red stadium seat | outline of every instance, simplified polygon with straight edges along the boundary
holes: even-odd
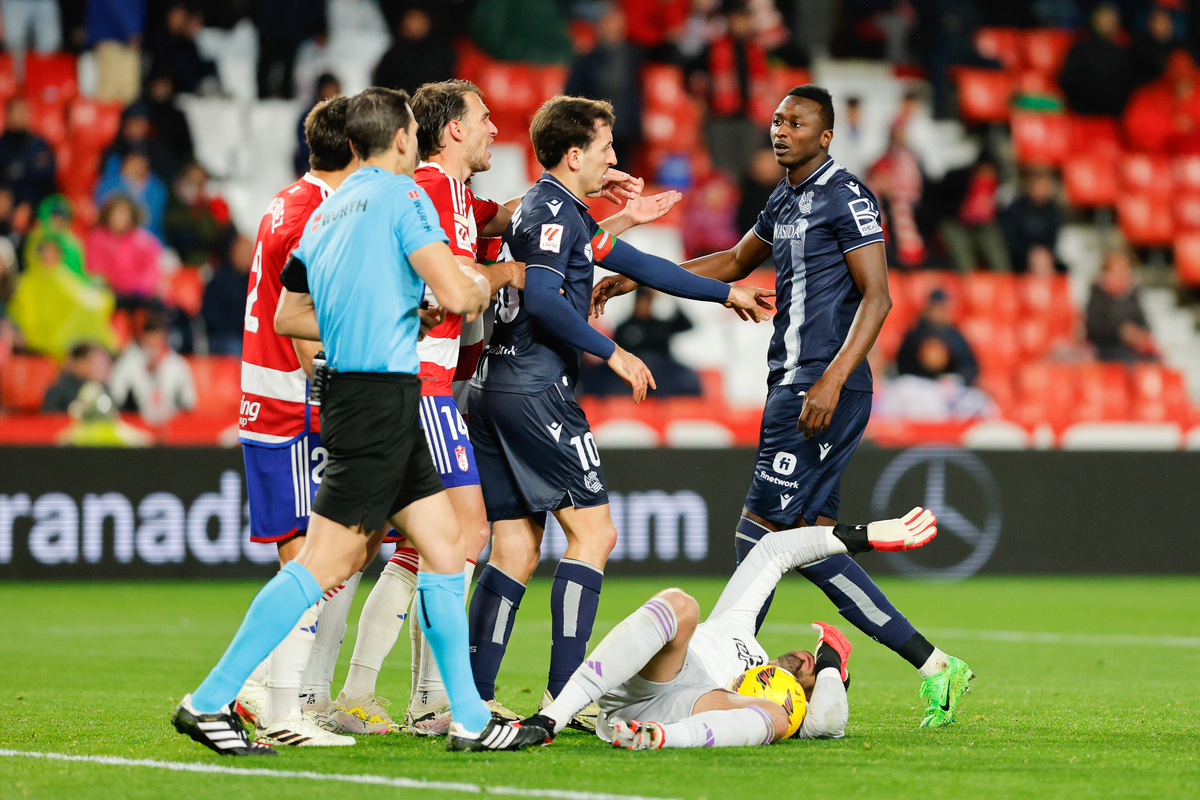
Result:
[[[190,317],[196,317],[200,312],[203,299],[204,282],[197,264],[180,267],[170,274],[166,301],[172,306],[179,309]]]
[[[57,162],[56,167],[59,189],[68,196],[91,196],[100,172],[100,152],[80,149],[72,143],[58,147],[56,154]]]
[[[661,64],[652,64],[645,67],[642,74],[644,102],[647,109],[672,109],[686,103],[687,95],[685,88],[683,71],[679,67]]]
[[[1063,162],[1068,154],[1070,131],[1070,124],[1066,115],[1023,111],[1013,113],[1011,121],[1012,133],[1017,160],[1022,164],[1057,165]]]
[[[1009,322],[1000,322],[987,316],[979,316],[966,318],[961,324],[961,330],[974,352],[983,372],[1008,375],[1020,360],[1020,350],[1015,325]]]
[[[197,394],[197,412],[215,415],[222,415],[232,422],[236,421],[241,396],[240,381],[240,359],[233,356],[191,356],[186,358],[192,371]]]
[[[1132,384],[1133,388],[1133,418],[1142,421],[1171,421],[1183,423],[1188,421],[1189,411],[1189,403],[1182,375],[1178,371],[1156,364],[1139,364],[1133,368]]]
[[[0,53],[0,103],[4,103],[9,99],[17,94],[17,85],[15,74],[14,64],[12,55],[8,53]]]
[[[969,124],[1006,122],[1009,118],[1009,101],[1013,88],[1012,78],[1004,72],[970,67],[956,67],[954,72],[958,90],[959,114],[963,121]]]
[[[68,112],[67,125],[72,145],[78,148],[101,152],[111,144],[118,134],[123,106],[118,102],[106,102],[80,97],[72,103]]]
[[[686,102],[669,110],[652,110],[648,108],[643,114],[643,134],[647,144],[676,152],[690,152],[700,144],[701,114],[694,101],[688,100]]]
[[[554,96],[562,93],[565,87],[569,70],[565,65],[546,65],[537,68],[537,93],[535,109],[547,100]]]
[[[1054,339],[1052,330],[1048,320],[1041,318],[1026,318],[1019,321],[1016,326],[1016,334],[1020,352],[1025,359],[1029,360],[1041,358],[1049,352]]]
[[[35,355],[11,355],[0,372],[0,405],[11,411],[22,412],[37,412],[40,408],[46,391],[56,378],[58,369],[54,361],[48,357]]]
[[[67,136],[64,105],[60,102],[42,102],[30,97],[29,104],[33,129],[43,137],[52,147],[57,148],[66,141]]]
[[[1010,371],[991,371],[983,370],[977,382],[978,387],[992,397],[1003,412],[1008,415],[1014,412],[1018,404]]]
[[[1174,218],[1177,232],[1200,230],[1200,192],[1191,191],[1177,194],[1173,200]]]
[[[1021,423],[1031,427],[1046,422],[1056,428],[1064,427],[1069,420],[1076,400],[1076,382],[1071,366],[1042,361],[1025,364],[1018,370],[1016,379],[1019,408],[1016,417]]]
[[[1022,64],[1023,56],[1022,39],[1023,33],[1019,28],[999,27],[980,27],[975,31],[974,42],[977,52],[985,58],[999,61],[1007,69],[1014,69]]]
[[[1073,312],[1068,278],[1064,275],[1042,276],[1027,275],[1020,278],[1017,284],[1017,291],[1022,303],[1024,314],[1034,316],[1046,316],[1055,311],[1064,311]]]
[[[1090,153],[1068,156],[1063,165],[1063,181],[1066,194],[1071,206],[1088,208],[1111,207],[1115,205],[1118,194],[1118,189],[1115,164],[1112,157]]]
[[[25,91],[27,95],[42,102],[65,103],[75,98],[78,93],[75,56],[68,53],[58,53],[45,55],[30,51],[25,57]]]
[[[1117,121],[1111,117],[1071,114],[1069,118],[1069,150],[1073,157],[1084,153],[1106,157],[1114,161],[1122,154],[1121,136]]]
[[[1040,28],[1023,33],[1021,39],[1023,62],[1030,68],[1052,79],[1057,79],[1074,39],[1073,32],[1055,28]]]
[[[1074,421],[1116,421],[1128,419],[1130,410],[1129,374],[1127,368],[1121,364],[1086,364],[1079,367],[1077,372],[1078,390],[1078,397],[1074,415]]]
[[[915,314],[919,314],[926,306],[931,292],[935,289],[941,289],[948,295],[951,308],[955,319],[961,318],[964,306],[961,296],[962,292],[960,278],[956,273],[925,270],[911,273],[908,280],[908,301],[914,310]]]
[[[1027,68],[1015,73],[1014,86],[1015,92],[1020,95],[1034,95],[1057,96],[1061,94],[1057,81],[1051,76],[1036,70]]]
[[[1142,153],[1129,153],[1119,160],[1118,173],[1121,189],[1126,192],[1144,194],[1156,197],[1169,198],[1174,190],[1170,162],[1164,157]]]
[[[1174,244],[1175,272],[1182,284],[1189,287],[1200,287],[1200,232],[1190,231],[1178,235],[1175,239]]]
[[[1012,321],[1019,315],[1019,305],[1015,278],[1010,274],[975,272],[964,276],[961,283],[966,315],[987,316],[997,320]]]
[[[881,355],[889,362],[894,361],[909,327],[908,321],[894,315],[894,308],[893,313],[889,313],[873,345],[872,350]]]
[[[1126,194],[1117,199],[1117,216],[1119,225],[1128,243],[1135,246],[1165,246],[1171,243],[1174,235],[1174,222],[1172,210],[1169,200],[1165,198],[1143,194]]]

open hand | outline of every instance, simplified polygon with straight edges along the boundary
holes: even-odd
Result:
[[[749,286],[731,286],[729,295],[724,305],[735,310],[743,321],[750,319],[756,323],[769,319],[768,313],[773,307],[765,298],[774,296],[776,291]]]
[[[594,287],[590,305],[589,314],[594,317],[603,316],[605,305],[609,299],[632,292],[637,287],[637,283],[630,279],[620,275],[613,275],[601,279]]]
[[[607,362],[611,369],[632,388],[632,395],[635,403],[639,403],[646,398],[648,388],[657,388],[653,376],[648,368],[641,359],[633,355],[618,345],[613,354]]]
[[[652,222],[664,216],[679,202],[683,199],[683,195],[677,191],[672,190],[649,196],[639,196],[629,200],[624,211],[632,225],[640,225]]]
[[[589,196],[599,196],[619,205],[626,200],[632,200],[640,196],[644,186],[644,180],[630,175],[614,168],[609,168],[604,176],[604,183],[599,191]]]

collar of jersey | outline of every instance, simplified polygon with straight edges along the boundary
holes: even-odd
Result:
[[[800,190],[826,171],[834,164],[834,160],[832,156],[827,155],[826,160],[804,180],[795,185],[788,183],[788,187],[794,191]],[[784,182],[788,181],[785,175]]]
[[[547,183],[557,188],[564,194],[576,203],[579,207],[585,211],[588,209],[588,205],[577,197],[555,177],[547,172],[543,172],[541,177],[537,183]]]
[[[315,176],[310,172],[306,172],[302,177],[302,180],[317,186],[321,189],[323,197],[327,197],[335,191],[324,181]]]

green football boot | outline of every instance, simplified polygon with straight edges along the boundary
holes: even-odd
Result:
[[[954,723],[956,719],[956,711],[960,697],[970,690],[968,683],[976,677],[972,670],[960,659],[949,656],[949,666],[934,675],[925,678],[918,695],[927,701],[927,711],[920,727],[939,727]]]

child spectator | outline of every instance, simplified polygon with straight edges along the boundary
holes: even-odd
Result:
[[[167,201],[167,190],[161,179],[151,169],[149,157],[144,151],[134,150],[123,156],[118,174],[107,174],[99,181],[96,191],[97,202],[103,204],[108,197],[114,194],[120,194],[132,199],[139,207],[143,215],[145,227],[162,242],[164,235],[163,224]]]
[[[50,386],[43,400],[41,411],[45,413],[65,413],[78,396],[81,388],[88,382],[95,382],[101,385],[107,384],[112,367],[112,360],[107,350],[101,345],[95,342],[82,342],[72,347],[55,382]]]
[[[196,394],[191,370],[184,358],[170,348],[167,332],[168,322],[162,314],[151,314],[135,342],[130,343],[114,365],[111,378],[111,393],[114,401],[121,410],[139,413],[150,425],[162,425],[179,412],[193,409],[196,404]]]
[[[91,285],[63,264],[62,248],[57,237],[49,236],[43,239],[38,249],[37,267],[31,267],[19,276],[8,309],[9,315],[21,334],[25,348],[61,359],[78,341],[94,340],[114,349],[117,345],[110,323],[114,302],[112,294],[106,289]]]
[[[82,278],[87,277],[84,261],[83,244],[70,228],[73,215],[71,201],[61,194],[54,194],[44,199],[39,205],[37,211],[37,221],[26,240],[24,247],[24,256],[27,269],[37,265],[39,247],[46,238],[55,238],[60,246],[64,265]]]
[[[104,278],[112,288],[123,307],[139,308],[161,294],[160,285],[162,274],[160,262],[161,244],[152,234],[140,227],[141,212],[131,199],[120,193],[108,198],[100,209],[99,223],[88,235],[85,245],[86,259],[92,273]]]

